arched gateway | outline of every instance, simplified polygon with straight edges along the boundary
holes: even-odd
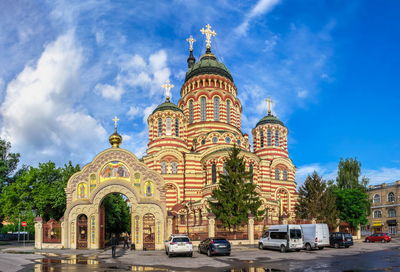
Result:
[[[137,159],[135,155],[126,150],[119,148],[122,138],[115,132],[110,138],[111,148],[104,151],[97,155],[92,162],[85,166],[82,170],[71,177],[65,190],[67,197],[67,206],[64,216],[63,247],[68,248],[79,248],[98,249],[104,247],[104,210],[101,205],[103,198],[112,193],[119,193],[126,196],[131,206],[131,237],[137,249],[162,249],[165,235],[165,225],[166,215],[164,181],[162,177]]]

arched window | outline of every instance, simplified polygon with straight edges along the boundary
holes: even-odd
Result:
[[[179,137],[179,120],[177,117],[175,120],[175,136],[178,137]]]
[[[206,121],[206,97],[202,96],[204,97],[201,97],[200,102],[200,113],[201,121]]]
[[[227,112],[226,111],[227,117],[227,123],[230,124],[231,120],[231,112],[230,114],[231,108],[231,101],[229,100],[227,100],[226,110]]]
[[[271,129],[268,129],[267,132],[267,144],[268,146],[272,146],[272,133]]]
[[[374,216],[374,218],[381,218],[382,216],[382,214],[380,210],[375,210],[373,214]]]
[[[395,196],[393,192],[390,192],[388,195],[388,202],[395,202]]]
[[[388,210],[388,217],[396,217],[396,210],[392,208]]]
[[[171,119],[172,118],[168,117],[166,119],[166,135],[172,135],[171,128]]]
[[[217,95],[215,98],[214,96],[214,119],[215,121],[219,121],[220,117],[220,99]]]
[[[216,165],[214,162],[212,165],[212,184],[215,184],[217,180],[217,176]]]
[[[250,182],[253,183],[253,175],[254,177],[253,169],[253,165],[254,164],[250,163],[249,168],[250,178]]]
[[[172,173],[175,174],[178,172],[178,167],[177,169],[178,165],[177,162],[173,162],[171,163]]]
[[[262,130],[260,132],[260,146],[261,148],[264,147],[264,134]]]
[[[280,135],[279,130],[275,130],[275,146],[279,146],[280,142],[279,144],[280,139]]]
[[[162,136],[162,120],[160,117],[158,120],[158,136]]]
[[[161,172],[162,174],[166,174],[167,172],[167,162],[166,161],[162,161],[161,164]]]
[[[283,180],[286,181],[288,180],[288,172],[285,168],[285,170],[283,170]]]
[[[193,101],[194,100],[190,100],[189,103],[189,124],[193,123],[194,117]]]
[[[375,194],[373,198],[373,203],[379,203],[380,201],[380,195],[379,194]]]
[[[275,171],[275,179],[278,180],[280,179],[280,170],[276,168]]]

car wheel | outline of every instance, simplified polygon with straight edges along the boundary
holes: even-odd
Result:
[[[338,249],[340,247],[339,243],[335,243],[334,246],[334,248]]]
[[[365,242],[370,243],[370,240],[368,239],[365,240],[367,241]]]
[[[192,252],[188,254],[188,257],[193,257],[193,253]]]
[[[381,242],[384,243],[387,241],[383,239],[382,238]]]
[[[301,249],[296,249],[296,252],[300,252]]]
[[[172,256],[172,255],[169,251],[168,253],[168,257],[171,258]]]
[[[261,243],[259,243],[258,248],[261,250],[265,249],[264,248],[263,244]]]
[[[312,249],[311,245],[308,243],[307,243],[305,247],[307,251],[311,251]]]
[[[345,248],[349,248],[351,246],[346,245]]]
[[[230,253],[227,253],[226,256],[230,256]]]
[[[323,247],[318,247],[319,250],[323,250],[325,248]]]
[[[286,247],[283,245],[281,245],[280,250],[281,253],[285,253],[286,251]]]
[[[211,250],[209,248],[207,251],[207,256],[210,257],[212,256]]]

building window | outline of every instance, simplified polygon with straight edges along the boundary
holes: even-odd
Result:
[[[262,130],[260,132],[260,146],[261,148],[264,147],[264,134]]]
[[[190,100],[189,103],[189,124],[193,123],[194,117],[194,111],[193,104],[193,100]]]
[[[268,146],[272,146],[272,133],[271,129],[268,129],[267,132],[267,144]]]
[[[214,97],[214,119],[215,121],[219,121],[220,117],[220,98],[218,97]]]
[[[206,142],[206,140],[204,139],[203,140],[202,138],[201,143],[203,146]]]
[[[227,113],[227,123],[230,124],[231,120],[231,101],[229,100],[227,100],[226,111],[227,111],[226,115]]]
[[[172,134],[171,129],[171,119],[172,118],[168,117],[166,119],[166,135],[170,136]]]
[[[177,162],[173,162],[171,163],[172,173],[175,174],[178,172],[178,167],[177,169],[178,165]]]
[[[275,146],[279,146],[280,136],[279,130],[275,130]]]
[[[212,140],[213,143],[217,143],[218,141],[218,139],[215,135],[212,139]]]
[[[212,165],[212,184],[215,184],[217,180],[217,176],[216,165],[214,162]]]
[[[253,170],[253,165],[254,164],[250,163],[249,168],[250,178],[250,182],[253,183],[253,175],[254,177]]]
[[[375,210],[373,214],[374,216],[374,218],[381,218],[382,216],[382,214],[380,210]]]
[[[185,215],[181,214],[180,217],[180,224],[183,225],[185,224]]]
[[[162,136],[162,120],[160,117],[158,120],[158,136]]]
[[[179,120],[177,117],[175,120],[175,136],[178,137],[179,137]]]
[[[285,168],[285,170],[283,170],[283,180],[286,181],[288,180],[288,172]]]
[[[395,196],[393,192],[390,192],[388,195],[388,202],[395,202]]]
[[[241,146],[239,145],[241,145],[241,141],[239,140],[237,140],[237,145]]]
[[[397,226],[388,226],[389,232],[389,234],[393,235],[397,234]]]
[[[167,172],[167,165],[166,161],[162,161],[161,164],[161,172],[162,174],[166,174]]]
[[[393,209],[389,209],[388,212],[388,217],[396,217],[396,210],[392,208]]]
[[[231,142],[231,138],[230,137],[226,137],[225,139],[226,143],[230,144],[229,143]]]
[[[201,97],[200,104],[200,109],[201,121],[206,121],[206,99],[205,97]]]
[[[380,201],[380,195],[379,194],[375,194],[373,198],[373,203],[379,203]]]
[[[275,179],[278,180],[280,179],[280,170],[279,169],[275,169]]]

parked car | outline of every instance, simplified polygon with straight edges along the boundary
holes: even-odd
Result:
[[[193,247],[192,243],[187,235],[171,235],[168,240],[165,241],[165,253],[169,256],[167,257],[171,257],[175,255],[185,255],[191,257],[193,256]]]
[[[341,232],[332,232],[334,233],[330,233],[330,239],[329,237],[330,246],[337,248],[343,247],[348,248],[353,245],[353,240],[352,235],[347,233]]]
[[[289,250],[293,250],[300,251],[303,247],[303,237],[302,230],[300,225],[276,225],[271,227],[266,231],[265,231],[259,241],[258,245],[259,249],[269,248],[274,249],[279,249],[283,253]]]
[[[329,229],[327,224],[301,224],[302,230],[303,232],[304,248],[309,251],[313,249],[317,249],[317,248],[321,250],[326,246],[330,246],[329,239]]]
[[[205,253],[210,257],[213,255],[220,254],[229,256],[231,252],[231,245],[229,241],[227,239],[223,238],[208,238],[202,241],[201,241],[198,247],[198,252],[201,253]]]
[[[375,233],[365,238],[365,242],[383,242],[381,243],[389,242],[391,241],[391,237],[386,233]]]

